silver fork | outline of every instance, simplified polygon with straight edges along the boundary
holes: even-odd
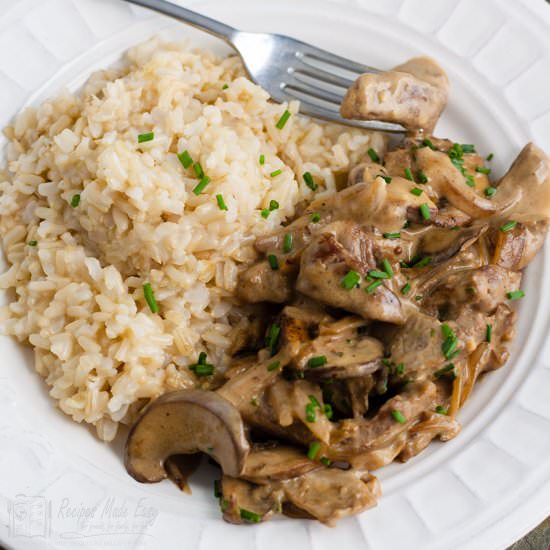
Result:
[[[341,57],[324,50],[284,35],[240,31],[223,23],[164,0],[125,0],[130,3],[145,7],[189,24],[222,39],[237,51],[250,78],[266,90],[275,101],[282,102],[293,100],[300,100],[300,113],[314,117],[350,126],[396,133],[400,133],[405,131],[401,125],[375,121],[363,121],[344,119],[339,115],[339,107],[346,91],[359,75],[367,72],[378,73],[378,69]]]

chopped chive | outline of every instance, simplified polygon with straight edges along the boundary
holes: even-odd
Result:
[[[305,172],[303,175],[304,182],[306,183],[307,187],[308,187],[313,191],[315,191],[318,187],[316,183],[314,181],[313,177],[310,172]]]
[[[269,209],[263,209],[261,212],[261,216],[265,219],[267,219],[269,216],[271,212]]]
[[[320,459],[320,461],[324,466],[329,467],[332,463],[332,462],[328,457],[322,456]]]
[[[317,223],[320,221],[321,217],[319,213],[313,213],[311,216],[311,222],[316,223]]]
[[[285,110],[276,124],[276,127],[281,130],[283,129],[289,119],[291,115],[291,113],[287,110]]]
[[[473,176],[466,174],[464,176],[466,180],[466,184],[471,187],[475,187],[475,181],[473,177]]]
[[[390,263],[388,259],[385,258],[382,262],[382,266],[384,270],[389,276],[389,277],[393,277],[394,273]]]
[[[442,352],[446,359],[450,359],[456,355],[455,352],[457,349],[458,344],[458,340],[456,337],[452,337],[446,339],[442,344],[441,348]]]
[[[189,369],[193,371],[196,375],[200,377],[203,376],[209,376],[213,374],[214,370],[214,366],[211,364],[195,364],[189,366]]]
[[[262,153],[259,157],[259,163],[260,165],[264,165],[265,163],[265,155],[263,154]]]
[[[322,356],[316,356],[309,359],[307,363],[307,367],[312,368],[317,368],[322,366],[326,364],[327,363],[327,359],[325,355],[320,355]]]
[[[387,233],[383,233],[383,237],[387,239],[397,239],[401,237],[401,233],[399,232],[385,232]]]
[[[524,291],[520,290],[516,290],[518,291],[513,291],[507,292],[507,294],[506,295],[509,300],[516,300],[521,298],[525,296],[525,295]]]
[[[341,287],[345,289],[350,290],[358,285],[359,281],[360,281],[361,277],[356,271],[350,270],[343,278],[341,281]]]
[[[144,283],[143,286],[144,297],[147,302],[152,313],[159,313],[159,308],[157,303],[150,283]]]
[[[222,194],[217,194],[216,197],[217,202],[219,209],[223,211],[223,210],[227,211],[228,209],[225,203],[224,198]]]
[[[406,283],[401,289],[401,292],[404,296],[405,295],[410,291],[411,287],[410,283]]]
[[[197,185],[193,188],[192,192],[197,196],[201,194],[201,193],[211,181],[210,177],[206,176],[204,176]]]
[[[225,512],[229,506],[229,502],[227,499],[221,498],[220,501],[220,508],[222,512]]]
[[[438,414],[446,415],[448,414],[448,410],[447,409],[440,405],[439,405],[435,408],[435,412]]]
[[[282,174],[282,169],[278,169],[270,173],[270,177],[275,177],[281,174]]]
[[[229,88],[229,86],[227,83],[222,86],[222,90],[225,90]]]
[[[395,370],[396,374],[400,376],[404,374],[405,368],[403,363],[398,363],[400,364],[396,365]]]
[[[200,352],[197,363],[200,364],[206,364],[207,359],[207,355],[206,352]]]
[[[268,262],[272,270],[277,270],[279,269],[279,265],[278,260],[276,255],[271,254],[267,256],[267,258]]]
[[[331,405],[327,403],[323,405],[323,411],[327,419],[329,420],[332,418],[333,414],[333,410]]]
[[[421,295],[416,295],[415,298],[416,301],[418,301],[422,300],[423,296]]]
[[[404,169],[405,178],[411,181],[415,181],[414,180],[411,169],[408,167]]]
[[[214,494],[215,498],[219,498],[222,496],[221,481],[222,480],[216,479],[218,480],[214,480]]]
[[[387,176],[379,173],[377,177],[381,177],[386,183],[386,184],[390,184],[392,182],[392,178],[391,176]]]
[[[496,188],[492,186],[488,186],[485,190],[484,192],[487,197],[491,197],[495,194],[497,190]]]
[[[38,243],[37,240],[32,240],[27,243],[29,247],[30,246],[33,247],[37,246]]]
[[[255,398],[254,398],[250,400],[250,404],[253,406],[258,407],[259,405],[258,400]]]
[[[267,366],[267,370],[271,372],[280,368],[280,362],[278,361],[276,361]]]
[[[240,517],[246,521],[254,523],[259,523],[263,520],[261,520],[261,516],[258,514],[242,508],[240,510]]]
[[[419,209],[422,216],[424,220],[430,220],[431,216],[430,210],[427,204],[428,203],[424,203],[420,205]]]
[[[405,229],[409,227],[410,227],[411,224],[409,220],[406,220],[403,225],[403,229]]]
[[[321,444],[317,441],[313,441],[309,446],[308,452],[307,453],[307,457],[311,460],[315,460],[320,450],[321,446]]]
[[[415,263],[412,267],[417,268],[421,268],[425,267],[430,264],[432,259],[430,256],[426,256]]]
[[[76,208],[80,204],[81,196],[80,194],[75,194],[71,199],[71,200],[70,204],[72,208]]]
[[[472,153],[476,153],[475,146],[476,145],[470,144],[461,144],[462,149],[463,153],[467,153],[465,154]]]
[[[315,406],[314,404],[310,402],[305,407],[305,413],[306,421],[311,423],[316,421],[316,417]]]
[[[486,158],[487,161],[491,161],[493,159],[494,155],[493,153],[490,153]]]
[[[142,143],[146,142],[151,141],[153,140],[155,136],[154,132],[148,132],[150,133],[139,134],[138,137],[138,143]]]
[[[193,163],[193,162],[192,158],[187,150],[184,150],[183,152],[177,155],[178,159],[185,169],[189,168]]]
[[[492,324],[487,324],[486,327],[486,342],[490,343],[492,339]]]
[[[433,150],[436,150],[436,148],[431,140],[426,138],[422,141],[422,145],[425,146],[426,146]]]
[[[280,326],[276,324],[272,324],[269,329],[268,334],[266,338],[266,346],[270,352],[273,357],[275,350],[277,345],[281,330]]]
[[[429,180],[425,173],[421,170],[417,171],[417,179],[419,182],[420,183],[424,184],[428,183]]]
[[[366,288],[366,292],[369,294],[373,293],[381,284],[382,286],[382,280],[378,279],[380,280],[377,280],[371,284]]]
[[[367,152],[372,161],[378,163],[380,162],[380,158],[376,151],[372,148],[369,148]]]
[[[389,279],[390,275],[386,272],[384,271],[372,270],[368,272],[368,276],[373,279]]]
[[[279,208],[279,203],[275,200],[271,199],[269,205],[269,210],[271,211],[275,210]]]
[[[434,372],[434,376],[435,378],[439,378],[442,376],[451,372],[454,372],[455,366],[453,363],[449,363],[449,364],[442,368]]]
[[[450,150],[448,152],[448,156],[452,159],[461,159],[463,155],[464,152],[462,146],[458,143],[454,143]]]
[[[392,410],[391,413],[392,416],[394,420],[398,422],[398,423],[405,424],[407,421],[405,417],[400,411],[396,410]]]
[[[476,172],[488,175],[491,173],[491,169],[489,168],[483,167],[479,167],[479,166],[475,168]]]
[[[441,331],[444,337],[447,338],[451,338],[455,337],[454,331],[452,329],[447,323],[443,323],[441,326]]]
[[[423,190],[417,187],[415,187],[410,190],[410,193],[416,196],[420,196],[422,194]]]
[[[507,232],[513,229],[517,224],[517,222],[512,220],[508,222],[500,227],[499,230],[502,232]]]
[[[196,175],[199,179],[204,177],[204,173],[201,165],[199,162],[195,162],[193,165],[193,169]]]
[[[287,253],[291,252],[293,244],[293,235],[290,233],[285,234],[285,235],[283,239],[283,253]]]

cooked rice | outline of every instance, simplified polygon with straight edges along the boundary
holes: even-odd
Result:
[[[224,367],[230,347],[237,334],[247,330],[247,317],[232,296],[240,269],[255,257],[252,246],[255,236],[268,232],[294,213],[296,205],[314,196],[300,175],[309,170],[320,185],[317,194],[334,192],[338,179],[372,147],[382,150],[385,143],[380,135],[324,124],[297,115],[298,102],[282,105],[271,103],[266,92],[246,79],[238,57],[219,59],[209,52],[190,51],[185,44],[162,43],[156,39],[129,50],[124,68],[95,73],[79,94],[65,92],[35,108],[26,109],[5,132],[8,138],[7,166],[0,179],[0,229],[9,268],[0,278],[0,288],[15,290],[1,315],[5,332],[34,347],[36,370],[44,377],[60,409],[77,421],[95,424],[100,439],[113,440],[119,423],[130,421],[139,404],[166,391],[193,386],[196,379],[187,367],[205,350],[211,363]],[[191,192],[198,181],[192,170],[184,170],[176,155],[186,149],[212,180],[199,197]],[[162,314],[152,314],[143,295],[143,284],[150,281]],[[274,198],[281,206],[265,219],[260,214]],[[281,131],[275,125],[286,108],[293,114]],[[138,134],[154,131],[154,140],[138,145]],[[222,193],[228,210],[219,210],[215,196]],[[71,207],[71,199],[80,193],[80,205]],[[270,177],[279,168],[283,174]],[[266,164],[258,163],[262,153]]]

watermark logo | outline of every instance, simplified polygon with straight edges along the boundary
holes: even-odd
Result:
[[[34,538],[55,539],[57,543],[70,545],[79,540],[92,538],[103,546],[121,547],[125,543],[134,548],[139,540],[149,536],[148,531],[157,519],[159,511],[144,498],[135,501],[113,497],[107,497],[95,502],[89,503],[80,501],[76,503],[72,498],[49,499],[43,496],[32,496],[19,494],[8,504],[9,520],[9,536],[15,538]]]

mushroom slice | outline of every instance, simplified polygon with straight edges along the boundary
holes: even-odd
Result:
[[[249,445],[245,435],[244,426],[240,415],[233,405],[216,393],[198,390],[181,390],[165,394],[150,403],[144,410],[130,431],[126,444],[125,455],[125,465],[129,474],[140,482],[157,482],[167,477],[165,462],[169,456],[181,454],[193,454],[201,451],[207,453],[219,463],[224,473],[237,477],[242,473],[249,450]]]
[[[256,449],[253,449],[248,456],[245,465],[241,478],[259,484],[264,484],[275,481],[293,478],[322,467],[320,463],[310,460],[303,451],[293,447],[287,446],[276,446]]]

